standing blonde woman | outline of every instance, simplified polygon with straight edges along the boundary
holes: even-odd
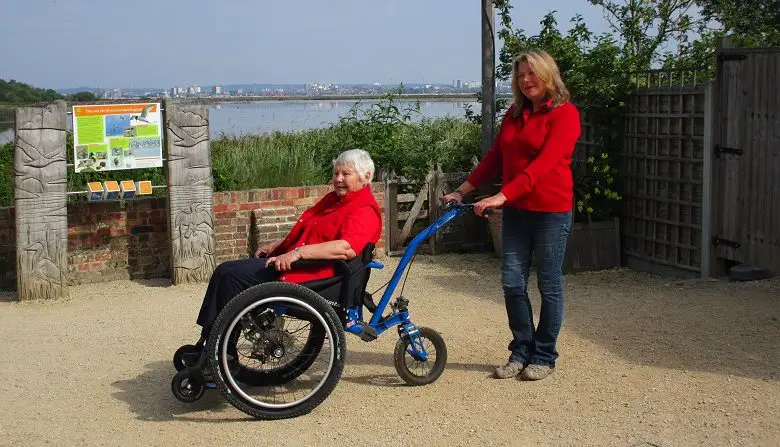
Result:
[[[573,202],[573,180],[570,166],[575,145],[581,134],[580,114],[577,108],[572,104],[556,63],[547,52],[538,50],[525,52],[514,60],[512,79],[513,102],[506,114],[492,148],[463,184],[455,191],[443,197],[444,201],[454,200],[462,201],[464,196],[497,174],[502,173],[502,187],[499,193],[478,202],[474,211],[481,216],[486,208],[502,208],[502,283],[511,335],[509,362],[495,369],[496,378],[509,378],[519,375],[522,380],[540,380],[553,372],[558,355],[556,343],[562,323],[564,306],[562,268],[568,235],[571,230]],[[532,254],[537,263],[537,283],[542,299],[538,326],[534,328],[533,315],[527,289]]]

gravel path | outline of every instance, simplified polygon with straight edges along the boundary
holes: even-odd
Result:
[[[212,391],[192,406],[177,402],[169,390],[174,371],[170,360],[177,347],[198,338],[194,321],[205,285],[172,287],[168,280],[139,282],[125,281],[74,287],[68,300],[28,303],[0,302],[0,375],[0,445],[338,445],[356,441],[366,445],[392,445],[399,441],[413,445],[704,445],[780,445],[780,278],[753,283],[718,281],[676,281],[623,270],[566,275],[566,317],[559,347],[561,355],[556,374],[540,382],[491,379],[493,366],[504,361],[509,334],[500,289],[498,259],[485,255],[417,257],[405,289],[414,322],[440,330],[448,344],[449,364],[440,381],[426,387],[404,387],[392,366],[392,352],[397,336],[389,331],[370,344],[348,334],[348,357],[343,378],[331,396],[310,415],[291,420],[264,422],[250,420]],[[374,289],[389,279],[390,268],[371,278]],[[532,275],[534,307],[538,313],[538,295]],[[392,268],[397,260],[383,259]]]

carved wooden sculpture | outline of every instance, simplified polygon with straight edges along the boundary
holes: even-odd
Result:
[[[25,107],[16,109],[15,116],[14,184],[15,194],[17,257],[17,284],[19,301],[68,297],[67,272],[67,219],[66,104],[63,100],[44,107]]]
[[[211,169],[208,109],[200,106],[181,107],[174,105],[166,105],[166,134],[168,157],[169,217],[169,230],[171,235],[172,263],[172,276],[174,284],[201,282],[207,282],[215,266],[215,243],[213,205],[213,183]]]

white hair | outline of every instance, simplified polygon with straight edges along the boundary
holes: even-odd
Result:
[[[368,172],[369,176],[368,180],[369,182],[373,179],[375,168],[374,163],[369,153],[362,149],[352,149],[343,152],[335,159],[333,161],[334,168],[340,165],[352,165],[358,174],[362,177]]]

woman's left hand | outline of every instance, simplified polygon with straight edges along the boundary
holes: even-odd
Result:
[[[506,197],[501,191],[497,194],[481,200],[474,205],[474,211],[476,215],[481,216],[483,215],[485,209],[492,208],[498,208],[502,206],[506,201]]]
[[[292,251],[282,254],[282,255],[269,258],[266,263],[266,268],[272,263],[274,263],[274,268],[278,271],[288,271],[292,269],[291,264],[296,261],[300,259],[299,255]]]

